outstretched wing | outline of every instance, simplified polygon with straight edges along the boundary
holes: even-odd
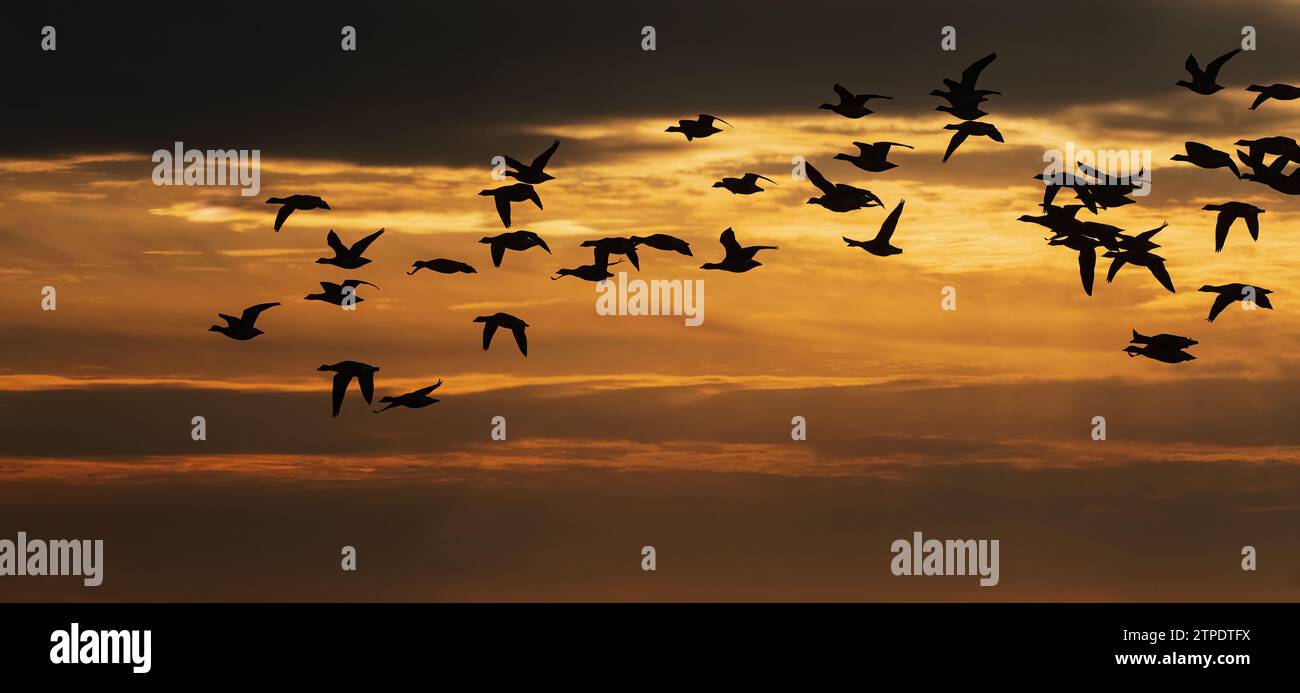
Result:
[[[415,391],[408,394],[420,397],[427,396],[428,394],[442,385],[443,381],[440,379],[435,384]]]
[[[357,279],[348,279],[341,283],[341,287],[346,287],[354,289],[361,284],[372,286],[378,290],[378,286],[366,281]]]
[[[1085,293],[1090,296],[1092,295],[1095,271],[1096,259],[1096,252],[1094,247],[1089,246],[1084,249],[1079,251],[1078,260],[1080,275]]]
[[[338,417],[344,397],[348,386],[352,379],[352,375],[342,372],[338,372],[333,376],[332,391],[332,416]]]
[[[488,349],[498,326],[495,322],[485,322],[482,337],[482,346],[484,350]]]
[[[1189,72],[1193,78],[1202,73],[1201,72],[1199,65],[1193,53],[1189,55],[1185,62],[1185,70]]]
[[[891,239],[903,210],[905,201],[900,200],[899,204],[890,213],[882,225],[876,237],[877,241],[888,243]]]
[[[373,399],[374,389],[374,371],[367,370],[356,375],[362,395],[367,403],[371,403]]]
[[[1228,306],[1236,302],[1240,298],[1229,293],[1220,293],[1217,296],[1210,310],[1207,321],[1213,322],[1218,315]]]
[[[832,86],[834,91],[840,98],[842,103],[847,103],[854,99],[855,95],[846,88],[837,83]]]
[[[1257,213],[1245,216],[1248,231],[1250,234],[1253,240],[1258,240],[1259,230],[1259,218]]]
[[[1107,283],[1111,283],[1119,270],[1126,262],[1126,258],[1121,254],[1115,256],[1109,268],[1106,279]]]
[[[511,213],[510,202],[505,195],[495,195],[495,205],[500,218],[505,227],[509,228],[511,224]]]
[[[834,194],[835,186],[831,183],[809,162],[805,162],[804,169],[809,181],[811,182],[826,195]]]
[[[976,61],[963,71],[961,84],[966,90],[973,90],[982,71],[992,62],[997,58],[996,51]]]
[[[956,130],[951,139],[943,158],[943,162],[946,162],[968,136],[968,133],[964,130]]]
[[[557,139],[549,148],[535,158],[532,163],[532,168],[541,171],[547,164],[561,142]]]
[[[274,225],[274,230],[278,232],[281,228],[283,224],[294,210],[290,205],[284,203],[278,211],[276,217]]]
[[[1224,246],[1230,227],[1235,218],[1226,212],[1220,211],[1217,217],[1216,224],[1216,243],[1215,252],[1221,252]]]
[[[348,247],[343,243],[335,231],[332,228],[327,235],[327,245],[334,251],[336,256],[340,256],[347,255],[349,251]]]
[[[352,245],[351,253],[358,256],[362,255],[369,246],[380,236],[384,233],[385,229],[381,228],[376,232],[358,241]]]
[[[241,320],[248,325],[252,326],[260,314],[269,308],[281,305],[277,302],[259,304],[246,308],[241,315]]]
[[[1152,274],[1162,286],[1172,293],[1176,292],[1171,278],[1163,262],[1154,262],[1149,267]]]
[[[723,245],[726,255],[730,256],[741,252],[741,247],[735,237],[733,230],[729,227],[720,235],[720,243]]]
[[[1220,56],[1209,63],[1206,67],[1206,74],[1212,77],[1216,76],[1219,71],[1225,63],[1241,51],[1239,47],[1229,52]]]
[[[527,339],[524,326],[520,325],[511,329],[512,330],[515,340],[522,354],[526,357],[527,355]]]

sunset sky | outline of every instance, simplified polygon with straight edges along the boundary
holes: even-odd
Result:
[[[1043,3],[729,3],[555,3],[466,8],[318,7],[307,13],[219,6],[196,18],[64,8],[3,27],[5,59],[16,62],[0,118],[0,345],[0,535],[105,539],[105,584],[90,590],[73,578],[0,578],[0,600],[1294,600],[1300,591],[1300,310],[1300,198],[1171,159],[1191,139],[1231,153],[1236,139],[1300,134],[1300,101],[1270,101],[1252,112],[1248,84],[1300,83],[1300,3],[1144,2],[1090,8],[1084,15]],[[1084,296],[1073,251],[1046,245],[1047,230],[1015,219],[1039,212],[1044,151],[1077,148],[1150,150],[1151,194],[1092,218],[1137,233],[1154,227],[1178,293],[1165,292],[1144,268],[1128,267]],[[639,278],[704,280],[705,318],[598,316],[594,284],[551,274],[593,261],[582,240],[654,233],[688,239],[694,257],[643,249]],[[537,231],[555,252],[511,252],[496,270],[479,238],[505,231],[486,197],[494,155],[528,160],[560,138],[539,193],[546,209],[518,203],[512,228]],[[889,575],[890,543],[917,530],[934,537],[1001,540],[1001,584]],[[155,187],[151,153],[180,141],[193,148],[261,150],[261,194],[244,198],[235,187]],[[1004,92],[983,105],[1007,143],[972,138],[941,164],[949,133],[929,91],[996,49],[979,86]],[[374,415],[353,388],[338,419],[329,418],[329,376],[315,367],[347,359],[378,365],[377,398],[444,381],[436,406]],[[888,206],[838,215],[804,201],[817,191],[790,173],[800,155],[833,180],[872,189]],[[1208,98],[1174,86],[1189,51],[1203,64],[1239,45],[1243,25],[1256,27],[1259,48],[1231,59]],[[1197,360],[1175,366],[1122,354],[1132,331],[1192,336]],[[1272,288],[1275,311],[1229,308],[1211,325],[1203,285],[1231,281]],[[367,267],[352,272],[318,264],[331,228],[349,242],[384,227]],[[1264,207],[1258,243],[1239,222],[1216,255],[1211,204],[1231,199]],[[699,270],[723,255],[717,236],[731,226],[743,245],[779,245],[745,275]],[[270,300],[284,303],[258,318],[265,335],[240,343],[206,331],[217,316]],[[868,174],[832,157],[858,140],[903,142],[888,173]],[[503,333],[485,353],[473,318],[500,310],[529,322],[527,359]],[[854,91],[893,95],[857,121],[817,109],[838,81]],[[907,200],[889,259],[846,248],[840,236],[870,239],[898,200]],[[371,281],[356,312],[303,299],[321,280]],[[735,128],[693,143],[663,128],[702,112],[725,117]],[[296,212],[276,234],[270,196],[319,194],[333,210]],[[732,196],[711,183],[752,170],[778,181],[758,196]],[[441,257],[472,263],[475,275],[405,274],[414,260]],[[341,546],[358,547],[359,572],[339,571]],[[357,27],[358,51],[339,50],[341,26]],[[58,51],[40,51],[40,27],[56,26]],[[1259,550],[1259,571],[1239,569],[1244,545]],[[508,441],[489,440],[492,417],[507,417]],[[957,28],[957,51],[939,50],[942,26]],[[207,418],[208,440],[191,441],[191,416]],[[791,417],[807,418],[808,441],[791,441]],[[643,545],[658,549],[657,571],[639,569]],[[40,310],[43,286],[57,288],[57,311]],[[1108,440],[1091,440],[1093,416],[1107,417]],[[657,28],[657,51],[640,50],[644,25]],[[956,288],[957,310],[940,310],[943,287]]]

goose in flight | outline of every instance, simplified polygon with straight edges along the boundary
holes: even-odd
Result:
[[[846,237],[842,237],[848,246],[861,248],[871,254],[882,257],[903,253],[902,249],[892,246],[890,242],[902,213],[905,201],[901,200],[885,220],[874,238],[868,241],[858,241]]]
[[[882,172],[893,168],[898,165],[886,160],[891,146],[913,149],[912,146],[894,142],[878,142],[870,144],[856,141],[851,144],[859,148],[859,153],[855,155],[844,153],[836,154],[833,159],[846,161],[867,172]]]
[[[748,195],[764,191],[764,189],[758,186],[756,180],[761,179],[776,184],[776,182],[771,179],[756,173],[746,173],[741,177],[724,177],[719,181],[714,183],[712,187],[717,188],[723,188],[734,194],[739,194]]]
[[[1077,261],[1082,285],[1086,295],[1091,296],[1093,291],[1097,253],[1095,249],[1103,244],[1099,240],[1080,234],[1070,234],[1058,236],[1048,240],[1049,245],[1063,246],[1076,251],[1078,255]]]
[[[1203,211],[1214,211],[1219,212],[1216,221],[1215,252],[1221,252],[1225,244],[1229,230],[1237,218],[1245,219],[1248,231],[1252,239],[1257,241],[1259,236],[1259,222],[1258,215],[1266,211],[1244,202],[1231,201],[1217,204],[1208,204],[1203,207]]]
[[[281,305],[277,302],[259,304],[246,308],[239,317],[223,314],[218,314],[227,324],[223,326],[213,324],[208,331],[218,332],[232,339],[240,341],[250,340],[264,332],[254,326],[259,315],[267,309]]]
[[[1204,70],[1201,69],[1194,55],[1190,53],[1185,63],[1185,69],[1191,77],[1191,81],[1180,80],[1174,84],[1186,88],[1198,94],[1209,95],[1216,93],[1224,88],[1216,83],[1219,71],[1225,63],[1241,51],[1239,47],[1209,62]]]
[[[1279,83],[1268,85],[1252,85],[1247,87],[1247,91],[1259,93],[1255,100],[1249,108],[1254,111],[1264,102],[1270,98],[1281,101],[1293,100],[1300,97],[1300,87]]]
[[[274,229],[277,233],[294,210],[331,209],[323,199],[317,196],[307,195],[292,195],[285,198],[272,197],[266,200],[266,204],[278,204],[282,205],[277,213],[274,225]]]
[[[1166,363],[1179,363],[1196,359],[1196,357],[1179,349],[1154,345],[1139,346],[1135,345],[1128,345],[1123,351],[1127,352],[1131,358],[1139,355]]]
[[[873,94],[854,94],[837,82],[832,88],[839,98],[839,104],[822,103],[818,108],[829,110],[847,118],[857,119],[875,112],[865,106],[867,101],[874,98],[891,99],[893,97]]]
[[[329,231],[327,237],[327,243],[334,253],[334,258],[317,258],[316,263],[333,265],[345,269],[357,269],[373,261],[363,257],[364,252],[384,231],[383,227],[380,230],[357,241],[349,247],[342,242],[333,229]]]
[[[1125,264],[1132,264],[1138,266],[1146,267],[1162,286],[1170,292],[1175,294],[1175,288],[1171,278],[1165,266],[1165,259],[1148,251],[1120,251],[1107,251],[1102,257],[1113,258],[1106,279],[1107,283],[1111,283],[1119,270]]]
[[[884,206],[880,198],[870,191],[845,184],[834,184],[829,181],[809,162],[805,162],[804,169],[808,179],[824,194],[820,197],[809,198],[806,204],[816,204],[834,212],[847,212],[871,206]]]
[[[511,202],[517,202],[532,201],[540,209],[544,209],[539,196],[533,186],[525,183],[514,184],[493,189],[487,189],[480,191],[479,196],[490,196],[494,198],[497,212],[504,226],[509,229],[511,223]]]
[[[1200,343],[1198,341],[1185,337],[1171,334],[1163,333],[1152,336],[1143,335],[1132,329],[1132,343],[1171,349],[1187,349]]]
[[[732,126],[725,120],[706,114],[700,114],[696,120],[679,120],[678,125],[668,127],[665,132],[681,132],[688,141],[699,138],[705,138],[722,131],[712,124],[716,121]]]
[[[466,263],[448,259],[440,258],[429,260],[420,260],[413,263],[411,271],[407,272],[408,275],[412,275],[422,269],[427,269],[443,274],[466,273],[476,273],[475,268]]]
[[[959,123],[945,125],[943,129],[955,131],[951,138],[943,159],[944,164],[963,142],[970,136],[986,136],[999,143],[1004,143],[1003,136],[992,123],[966,120]]]
[[[639,257],[636,250],[638,242],[635,238],[613,237],[607,237],[596,240],[586,240],[581,243],[579,247],[590,247],[594,249],[594,264],[600,266],[609,265],[609,255],[624,255],[635,268],[639,270]]]
[[[488,350],[494,335],[499,327],[511,330],[521,353],[527,358],[527,339],[525,330],[529,325],[522,320],[510,314],[499,312],[489,316],[478,316],[472,321],[484,323],[482,338],[482,346],[484,351]]]
[[[394,397],[390,396],[381,397],[379,403],[388,405],[381,409],[372,411],[377,414],[395,407],[405,407],[415,409],[423,408],[440,401],[428,395],[442,385],[443,381],[440,379],[433,385]]]
[[[1205,169],[1213,169],[1223,167],[1229,168],[1239,179],[1241,175],[1232,156],[1227,153],[1194,141],[1187,141],[1185,145],[1186,153],[1173,155],[1170,160],[1177,161],[1185,161]]]
[[[356,361],[345,360],[334,364],[327,364],[319,366],[318,371],[334,372],[332,384],[332,416],[337,417],[339,413],[348,386],[354,378],[357,380],[361,393],[367,404],[372,402],[374,386],[374,375],[380,368]]]
[[[688,241],[666,234],[653,234],[648,236],[632,236],[630,239],[638,245],[643,245],[658,250],[676,252],[683,255],[692,256]]]
[[[527,230],[521,230],[512,232],[506,232],[495,236],[483,237],[479,243],[490,245],[491,256],[494,267],[500,267],[506,250],[525,251],[534,247],[541,247],[547,254],[552,254],[545,242],[537,233]]]
[[[756,253],[762,250],[773,249],[778,249],[778,246],[752,246],[744,247],[739,244],[731,227],[722,232],[719,240],[725,250],[725,257],[719,262],[712,262],[701,265],[701,269],[712,270],[722,270],[737,273],[743,273],[763,264],[753,259]]]
[[[1232,283],[1221,285],[1204,285],[1198,291],[1218,294],[1208,314],[1207,321],[1212,322],[1228,306],[1235,302],[1252,303],[1262,308],[1269,309],[1273,308],[1267,295],[1273,292],[1264,288],[1238,283]]]
[[[974,62],[963,71],[961,83],[945,78],[943,81],[948,90],[947,92],[937,89],[932,91],[931,95],[938,96],[949,101],[949,106],[939,105],[935,110],[945,111],[962,120],[971,121],[987,114],[978,108],[978,104],[986,100],[988,95],[1000,95],[1000,92],[984,89],[975,89],[978,79],[984,69],[997,58],[996,51]]]
[[[597,263],[586,265],[582,265],[576,268],[561,268],[551,278],[552,282],[566,276],[573,276],[591,282],[600,282],[615,276],[607,270],[609,266],[620,264],[622,260],[611,263]]]
[[[345,298],[345,288],[353,298],[353,304],[358,304],[366,300],[355,294],[356,287],[363,284],[379,289],[375,284],[358,279],[348,279],[340,283],[336,283],[324,281],[320,282],[322,293],[308,294],[304,299],[320,301],[342,306]]]
[[[505,172],[505,176],[514,178],[521,183],[530,184],[540,184],[555,178],[543,171],[550,158],[558,148],[560,142],[557,138],[550,147],[536,157],[531,164],[526,165],[508,156],[504,157],[507,165],[516,170]]]

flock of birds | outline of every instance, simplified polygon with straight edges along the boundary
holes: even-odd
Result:
[[[1153,239],[1168,224],[1133,235],[1113,225],[1077,218],[1083,208],[1092,213],[1136,202],[1129,195],[1142,185],[1143,172],[1124,180],[1081,163],[1069,184],[1034,176],[1045,184],[1041,215],[1018,218],[1050,229],[1049,246],[1061,246],[1076,252],[1084,291],[1091,296],[1098,248],[1112,261],[1106,277],[1109,284],[1124,265],[1144,266],[1170,293],[1176,290]],[[1300,166],[1287,173],[1287,163],[1300,163],[1300,144],[1281,136],[1238,141],[1237,159],[1250,171],[1243,174],[1229,154],[1197,142],[1187,142],[1185,153],[1172,158],[1208,169],[1229,168],[1238,179],[1261,184],[1288,195],[1300,195]],[[969,137],[986,137],[1001,144],[1005,139],[993,124],[981,119],[988,114],[980,106],[999,91],[977,88],[980,75],[998,56],[993,52],[965,68],[959,81],[943,79],[944,88],[929,92],[948,102],[935,108],[958,119],[944,128],[953,132],[942,160],[946,163]],[[639,247],[693,256],[688,241],[662,233],[645,236],[612,237],[583,241],[579,246],[592,249],[593,263],[557,270],[552,280],[570,276],[596,283],[613,277],[608,268],[625,260],[640,270]],[[517,182],[478,193],[492,198],[504,228],[511,228],[511,204],[527,202],[544,209],[536,187],[555,179],[545,169],[561,142],[557,140],[528,164],[507,156],[505,176]],[[886,204],[868,189],[830,181],[809,162],[803,163],[806,176],[820,194],[806,201],[838,214]],[[347,388],[355,379],[367,404],[373,402],[375,366],[347,360],[319,366],[318,371],[333,372],[332,413],[338,417]],[[1146,336],[1136,331],[1126,352],[1174,364],[1196,358],[1184,351],[1198,342],[1170,333]],[[731,227],[720,233],[723,257],[700,268],[742,273],[760,266],[756,253],[779,248],[769,245],[742,246]],[[1231,201],[1206,205],[1204,210],[1217,212],[1215,252],[1222,251],[1229,230],[1237,219],[1243,219],[1252,238],[1258,240],[1260,208],[1242,202]],[[369,264],[364,252],[385,232],[383,228],[348,245],[331,229],[325,239],[334,256],[315,261],[353,271]],[[858,151],[833,156],[868,173],[881,173],[897,166],[887,159],[892,147],[914,149],[908,144],[889,142],[852,142]],[[544,238],[529,230],[508,231],[478,241],[489,246],[493,267],[500,267],[507,251],[522,252],[535,248],[552,253]],[[1271,310],[1267,289],[1241,283],[1202,286],[1201,291],[1218,294],[1207,318],[1212,322],[1229,304],[1246,299]],[[473,318],[482,325],[482,348],[487,351],[498,328],[510,330],[521,354],[528,356],[527,323],[515,315],[501,312]],[[218,314],[226,323],[209,329],[241,342],[264,334],[255,324],[261,314],[280,303],[264,303],[246,308],[240,316]],[[876,236],[868,240],[842,239],[849,246],[883,257],[903,252],[890,243],[905,206],[901,199],[884,220]],[[1240,49],[1216,58],[1202,70],[1192,55],[1185,64],[1192,79],[1175,83],[1198,94],[1211,95],[1224,88],[1216,83],[1218,72]],[[872,114],[868,101],[893,97],[875,94],[856,94],[838,83],[833,88],[840,101],[818,106],[852,120]],[[321,283],[321,291],[304,298],[344,306],[364,301],[355,292],[362,285],[378,287],[358,278]],[[293,212],[332,209],[321,197],[301,194],[267,199],[268,204],[279,204],[273,228],[278,232]],[[665,131],[682,134],[689,143],[724,131],[716,125],[730,122],[702,113],[696,119],[683,119]],[[380,398],[381,412],[396,407],[421,408],[437,402],[430,394],[443,384],[439,382],[412,392]],[[425,269],[442,274],[476,274],[474,266],[456,259],[415,260],[408,276]],[[753,172],[712,184],[737,196],[763,192],[757,181],[777,182]],[[1250,108],[1257,109],[1264,101],[1300,99],[1300,88],[1283,84],[1249,86],[1248,91],[1260,94]],[[1054,197],[1068,187],[1079,203],[1057,206]]]

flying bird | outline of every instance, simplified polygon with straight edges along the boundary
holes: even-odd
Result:
[[[938,106],[935,110],[945,111],[962,120],[971,121],[987,114],[976,106],[986,100],[988,95],[1000,95],[1000,92],[984,89],[975,89],[978,79],[984,69],[997,58],[996,51],[976,61],[963,71],[961,83],[945,78],[943,82],[949,91],[933,90],[930,95],[942,97],[949,101],[949,106]]]
[[[1107,275],[1106,283],[1111,283],[1119,270],[1125,264],[1132,264],[1138,266],[1146,267],[1161,285],[1172,293],[1176,292],[1171,278],[1165,266],[1165,259],[1148,251],[1119,251],[1107,251],[1102,257],[1112,258],[1112,262]]]
[[[1237,218],[1245,219],[1248,231],[1252,239],[1257,241],[1259,236],[1259,222],[1258,215],[1266,210],[1242,202],[1231,201],[1217,204],[1208,204],[1203,207],[1204,211],[1218,211],[1215,234],[1215,252],[1222,252],[1230,228]]]
[[[440,379],[433,385],[400,395],[395,397],[391,396],[382,397],[379,402],[388,405],[381,409],[372,411],[377,414],[395,407],[405,407],[415,409],[422,408],[438,402],[440,400],[427,396],[434,390],[441,386],[444,381]]]
[[[1258,92],[1259,94],[1249,108],[1255,111],[1262,103],[1271,98],[1281,101],[1286,101],[1300,98],[1300,87],[1279,83],[1266,86],[1260,85],[1250,85],[1246,90],[1252,92]]]
[[[524,328],[530,326],[522,320],[510,314],[499,312],[489,316],[478,316],[472,321],[484,323],[482,338],[482,344],[483,350],[487,351],[498,326],[511,330],[520,351],[526,358],[527,354],[527,339]]]
[[[372,402],[374,386],[374,375],[380,368],[356,361],[345,360],[334,364],[319,365],[317,371],[330,371],[335,373],[332,384],[332,416],[337,418],[348,386],[355,377],[362,395],[368,404]]]
[[[715,120],[731,126],[727,121],[708,114],[700,114],[696,120],[678,120],[679,125],[667,127],[666,132],[680,132],[690,141],[697,138],[705,138],[722,131],[713,125]]]
[[[586,240],[581,243],[579,247],[590,247],[594,249],[594,264],[600,266],[609,265],[609,255],[624,255],[635,268],[639,270],[639,259],[636,249],[638,242],[635,237],[630,238],[618,237],[607,237],[596,240]]]
[[[1225,152],[1214,149],[1206,145],[1191,141],[1185,142],[1186,154],[1176,154],[1170,158],[1175,161],[1185,161],[1205,169],[1213,169],[1223,167],[1229,168],[1239,179],[1241,175],[1231,155]]]
[[[893,168],[898,165],[886,160],[891,146],[895,146],[913,149],[912,146],[894,142],[878,142],[870,144],[856,141],[851,144],[859,148],[859,153],[855,155],[844,153],[836,154],[833,159],[846,161],[863,170],[870,172],[882,172]]]
[[[871,254],[882,257],[903,253],[902,249],[892,246],[890,242],[902,213],[905,201],[901,200],[885,220],[874,238],[868,241],[858,241],[846,237],[842,237],[848,246],[861,248]]]
[[[540,247],[550,255],[551,252],[543,239],[534,232],[525,230],[506,232],[495,236],[483,237],[479,242],[483,244],[489,244],[494,267],[500,267],[506,250],[525,251],[534,247]]]
[[[520,183],[531,184],[540,184],[555,178],[543,171],[550,158],[558,148],[560,142],[557,138],[552,145],[533,160],[531,164],[526,165],[508,156],[504,157],[507,165],[516,170],[505,172],[504,176],[516,178]]]
[[[712,187],[719,188],[724,188],[734,194],[739,194],[748,195],[764,191],[764,189],[758,186],[756,182],[759,178],[774,184],[777,183],[771,179],[756,173],[750,173],[743,174],[743,177],[724,177],[719,181],[714,183]]]
[[[582,265],[576,268],[562,268],[558,270],[555,275],[550,278],[554,281],[565,276],[573,276],[591,282],[599,282],[613,277],[614,275],[608,271],[608,266],[619,264],[623,261],[621,260],[610,263],[597,263],[586,265]]]
[[[373,261],[363,257],[363,253],[384,231],[383,227],[380,230],[361,239],[350,246],[343,244],[338,235],[331,229],[327,235],[327,243],[334,252],[334,258],[317,258],[316,263],[333,265],[345,269],[357,269]]]
[[[1049,245],[1063,246],[1076,251],[1081,282],[1086,295],[1091,296],[1093,291],[1096,260],[1096,248],[1103,244],[1098,240],[1081,234],[1070,234],[1052,238],[1048,240]]]
[[[1200,343],[1198,341],[1185,337],[1171,334],[1163,333],[1152,336],[1143,335],[1133,329],[1131,342],[1137,344],[1141,344],[1163,348],[1174,349],[1187,349]]]
[[[743,247],[737,242],[732,228],[728,228],[721,233],[720,240],[725,252],[725,257],[719,262],[711,262],[701,265],[701,269],[712,270],[721,270],[738,273],[742,273],[763,264],[753,259],[756,253],[762,250],[773,249],[778,249],[778,246],[753,246]]]
[[[1208,314],[1207,321],[1212,322],[1227,306],[1239,301],[1247,303],[1252,303],[1266,309],[1273,309],[1268,296],[1272,291],[1264,288],[1238,283],[1231,283],[1222,285],[1203,285],[1198,291],[1203,292],[1216,293],[1217,296]]]
[[[1211,95],[1225,88],[1216,83],[1219,71],[1225,63],[1242,50],[1237,48],[1211,61],[1203,71],[1200,67],[1193,53],[1189,55],[1185,63],[1185,68],[1192,78],[1190,82],[1183,80],[1174,83],[1202,95]]]
[[[1003,137],[993,124],[985,122],[968,120],[959,123],[945,125],[943,129],[955,131],[951,138],[943,159],[945,163],[963,142],[970,136],[983,136],[988,137],[999,143],[1004,143]]]
[[[422,269],[429,269],[435,272],[444,274],[465,273],[476,273],[475,268],[466,263],[448,259],[440,258],[429,260],[420,260],[413,263],[411,271],[407,272],[408,275],[412,275]]]
[[[292,195],[285,198],[270,197],[266,200],[266,204],[278,204],[282,205],[277,213],[274,225],[274,229],[277,233],[294,210],[331,209],[327,203],[319,197],[310,195]]]
[[[348,279],[339,284],[325,281],[320,282],[322,293],[308,294],[304,299],[321,301],[341,306],[343,305],[345,294],[344,290],[348,288],[350,294],[353,298],[353,304],[358,304],[365,300],[354,293],[359,285],[368,285],[380,289],[375,284],[358,279]]]
[[[845,117],[855,119],[868,115],[875,112],[865,106],[867,101],[874,98],[891,99],[893,97],[873,94],[854,94],[837,82],[832,88],[839,98],[839,104],[822,103],[818,108],[829,110]]]
[[[227,324],[223,326],[213,324],[208,331],[218,332],[232,339],[240,341],[250,340],[264,332],[254,326],[259,315],[267,309],[281,305],[277,302],[259,304],[246,308],[239,317],[223,314],[218,314]]]
[[[643,245],[658,250],[676,252],[683,255],[692,256],[688,241],[665,234],[653,234],[645,237],[639,236],[632,236],[630,239],[638,245]]]
[[[809,162],[805,162],[804,167],[808,179],[824,194],[820,197],[810,198],[806,204],[816,204],[834,212],[847,212],[871,206],[884,206],[880,198],[870,191],[845,184],[834,184],[830,182]]]
[[[1178,363],[1197,359],[1196,357],[1179,349],[1153,345],[1138,346],[1129,344],[1123,351],[1127,352],[1131,358],[1139,355],[1166,363]]]
[[[525,183],[518,183],[493,189],[487,189],[480,191],[479,196],[490,196],[494,198],[497,212],[505,227],[509,228],[511,224],[511,202],[517,202],[532,201],[539,209],[543,209],[541,200],[533,186]]]

